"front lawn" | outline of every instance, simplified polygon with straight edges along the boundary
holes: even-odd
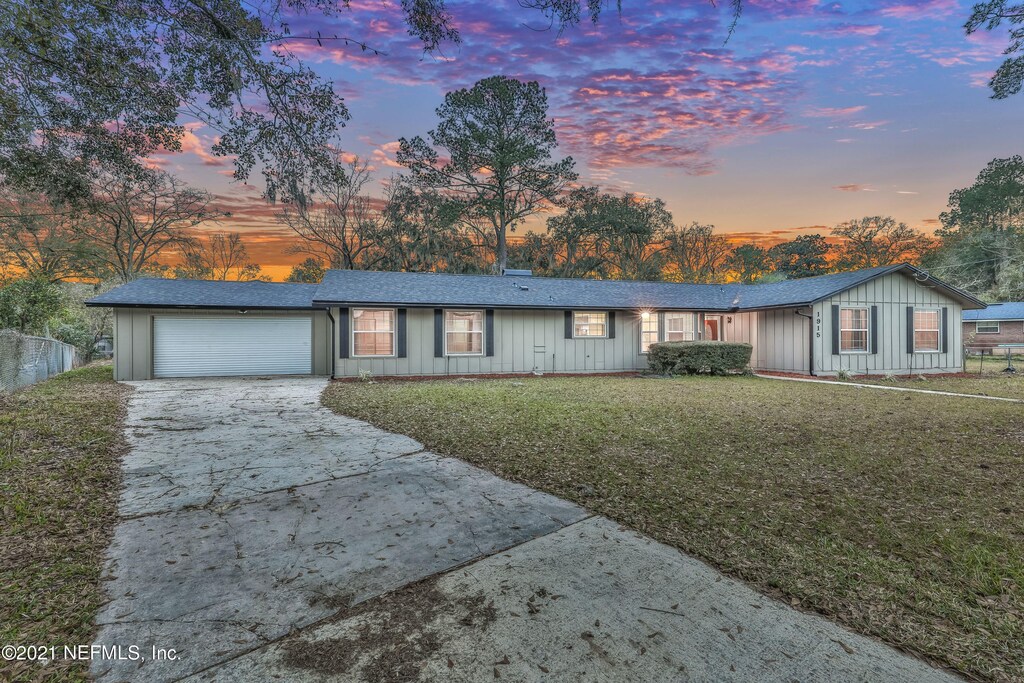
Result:
[[[659,379],[582,377],[419,382],[333,383],[324,394],[324,403],[337,411],[416,438],[435,451],[460,457],[512,479],[569,499],[703,559],[799,607],[819,611],[855,629],[978,678],[1024,680],[1024,426],[1020,404],[740,377]]]
[[[101,561],[115,522],[120,473],[119,458],[123,448],[121,430],[127,386],[114,383],[110,365],[75,370],[9,396],[0,396],[0,565],[0,644],[45,645],[90,645],[94,634],[93,618],[103,598],[100,580]],[[0,680],[87,681],[88,664],[57,661],[43,669],[39,664],[0,660]]]

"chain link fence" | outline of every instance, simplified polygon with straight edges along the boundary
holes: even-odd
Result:
[[[0,393],[10,393],[19,388],[43,381],[55,375],[72,369],[81,365],[81,359],[76,348],[69,344],[52,339],[24,335],[14,330],[0,330]]]

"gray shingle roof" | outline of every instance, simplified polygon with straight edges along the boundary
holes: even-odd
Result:
[[[730,284],[722,285],[498,276],[329,270],[313,299],[315,304],[386,304],[416,306],[470,306],[536,308],[595,308],[616,309],[657,308],[716,311],[744,310],[807,305],[890,272],[903,271],[935,286],[972,308],[985,305],[969,295],[925,275],[909,265],[894,265],[768,284],[748,285]]]
[[[256,309],[260,308],[291,309],[311,308],[313,295],[318,286],[314,284],[217,281],[143,278],[123,285],[87,301],[87,305],[98,306],[203,307]]]
[[[739,285],[679,284],[675,283],[478,275],[460,275],[433,273],[408,273],[332,270],[327,273],[314,298],[316,303],[377,304],[400,304],[414,306],[472,306],[534,308],[669,308],[729,310]]]
[[[117,288],[86,302],[95,306],[124,306],[294,309],[333,305],[465,306],[469,307],[522,308],[634,309],[641,308],[722,311],[804,306],[885,274],[899,270],[941,289],[970,308],[980,308],[985,305],[967,294],[931,278],[912,266],[897,265],[774,283],[754,285],[726,284],[722,285],[508,276],[330,270],[320,285],[156,279],[141,279]]]
[[[987,308],[979,310],[965,311],[963,315],[963,321],[982,320],[1024,320],[1024,302],[1006,302],[989,304]]]

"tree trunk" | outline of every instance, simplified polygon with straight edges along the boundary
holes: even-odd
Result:
[[[497,259],[496,265],[498,274],[500,274],[505,270],[507,263],[507,254],[506,227],[504,218],[502,218],[499,226],[496,231],[497,245],[496,255]]]

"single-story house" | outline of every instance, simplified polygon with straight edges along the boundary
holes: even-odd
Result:
[[[86,303],[114,308],[115,378],[125,380],[190,376],[305,374],[356,377],[363,373],[379,376],[426,376],[523,373],[600,373],[645,370],[648,345],[665,340],[717,340],[749,342],[753,347],[753,369],[832,376],[841,370],[868,374],[948,372],[962,370],[961,311],[984,308],[984,303],[908,264],[759,285],[646,282],[531,277],[528,271],[507,271],[503,276],[330,270],[321,284],[302,284],[142,279],[123,285]]]
[[[993,347],[1005,344],[1024,344],[1024,302],[990,303],[987,308],[974,310],[964,310],[962,329],[965,346],[975,352],[992,352]]]

